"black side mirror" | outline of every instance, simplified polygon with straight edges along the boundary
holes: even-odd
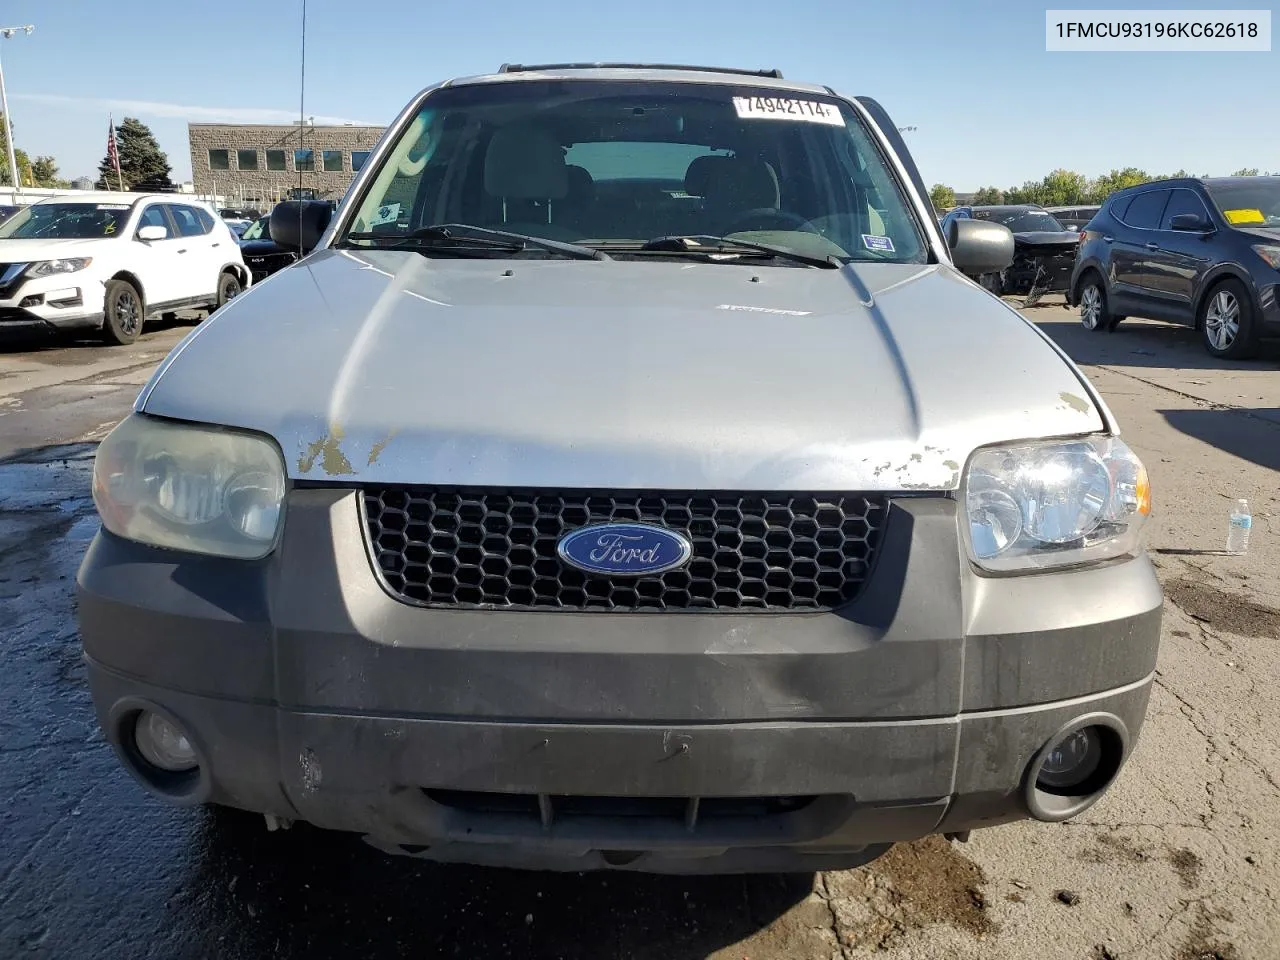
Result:
[[[304,254],[314,249],[327,228],[333,213],[333,207],[325,201],[302,200],[298,201],[284,201],[276,205],[270,216],[268,229],[271,239],[284,248],[295,250],[301,249]]]
[[[1207,232],[1213,229],[1212,224],[1199,214],[1193,213],[1176,214],[1170,221],[1170,228],[1175,231],[1198,232]]]
[[[953,264],[963,272],[974,273],[994,272],[1005,269],[1012,263],[1014,254],[1014,240],[1012,232],[1004,225],[988,221],[960,218],[951,220],[946,232],[946,240],[951,251]]]

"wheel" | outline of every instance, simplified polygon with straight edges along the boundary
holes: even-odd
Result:
[[[103,340],[109,344],[118,345],[125,345],[133,343],[141,332],[144,320],[144,307],[141,295],[130,282],[122,280],[111,280],[106,284],[102,333]]]
[[[225,272],[220,275],[217,291],[217,307],[222,307],[230,300],[242,293],[242,286],[240,281],[232,272]]]
[[[1202,303],[1197,320],[1207,352],[1217,358],[1236,360],[1248,359],[1258,352],[1258,338],[1254,320],[1252,300],[1244,284],[1237,280],[1229,279],[1218,284],[1207,294]]]
[[[1111,332],[1125,317],[1112,314],[1109,310],[1105,285],[1100,275],[1095,272],[1091,272],[1086,275],[1080,290],[1079,301],[1081,322],[1085,329],[1097,332]]]

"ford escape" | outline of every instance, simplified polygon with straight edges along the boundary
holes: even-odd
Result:
[[[1030,323],[960,273],[1007,267],[1013,239],[999,224],[960,220],[941,236],[918,171],[880,104],[758,70],[550,64],[441,83],[418,94],[389,128],[339,207],[296,200],[272,212],[272,237],[309,253],[219,311],[172,350],[97,453],[92,491],[103,523],[78,572],[79,621],[97,715],[122,764],[150,791],[177,804],[216,804],[361,835],[385,851],[437,860],[551,869],[719,872],[839,868],[863,863],[898,841],[1033,818],[1051,823],[1078,814],[1109,788],[1132,750],[1145,714],[1159,640],[1161,592],[1140,542],[1151,499],[1146,473],[1088,380]]]

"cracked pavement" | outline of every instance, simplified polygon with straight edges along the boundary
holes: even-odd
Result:
[[[1101,391],[1152,474],[1156,505],[1147,540],[1167,593],[1162,650],[1148,715],[1135,755],[1110,793],[1080,817],[1063,825],[1024,823],[976,831],[967,845],[933,837],[897,847],[864,869],[820,875],[708,878],[535,874],[451,867],[387,858],[356,840],[304,828],[270,834],[252,817],[168,808],[144,795],[118,766],[96,728],[84,684],[71,610],[74,569],[97,525],[87,487],[94,443],[128,408],[151,369],[189,328],[158,329],[128,348],[10,346],[0,356],[0,504],[0,621],[4,648],[0,726],[0,958],[298,958],[531,956],[741,960],[808,958],[1111,960],[1268,960],[1280,954],[1280,461],[1280,350],[1249,364],[1216,363],[1201,351],[1191,331],[1131,320],[1113,334],[1090,334],[1056,303],[1026,312],[1079,362]],[[1228,511],[1237,497],[1249,498],[1255,519],[1250,552],[1242,558],[1223,554]]]

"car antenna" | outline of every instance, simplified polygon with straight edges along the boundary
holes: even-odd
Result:
[[[300,90],[299,145],[299,153],[303,149],[306,123],[305,104],[305,69],[306,47],[306,20],[307,0],[301,0],[301,33]],[[300,258],[303,254],[302,245],[303,209],[302,203],[303,191],[303,170],[299,166],[298,173],[298,216],[299,220],[298,229],[298,254]]]

